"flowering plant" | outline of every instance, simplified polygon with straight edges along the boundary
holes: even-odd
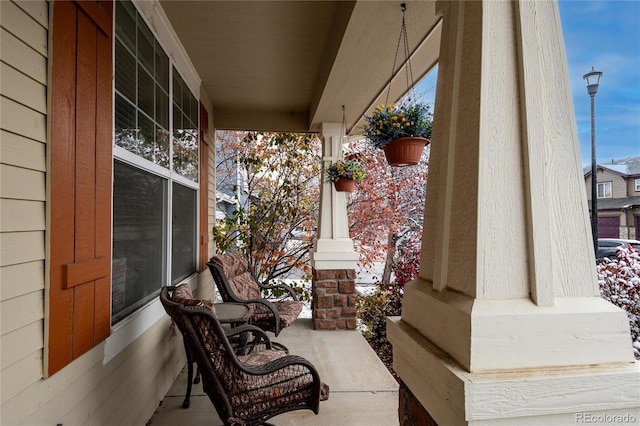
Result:
[[[358,162],[347,160],[340,160],[328,166],[327,173],[327,177],[329,181],[334,182],[340,179],[352,179],[359,183],[365,178],[365,170]]]
[[[383,148],[394,139],[405,137],[423,137],[428,139],[431,137],[432,123],[430,109],[429,105],[417,102],[405,101],[397,105],[393,104],[381,105],[376,108],[370,116],[365,116],[365,122],[363,134],[374,147],[379,148]]]

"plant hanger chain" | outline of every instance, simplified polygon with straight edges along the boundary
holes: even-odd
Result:
[[[346,118],[345,107],[346,106],[342,105],[342,120],[340,132],[340,139],[338,160],[343,160],[343,153],[344,151],[343,146],[343,142],[344,136],[346,132]]]
[[[401,3],[402,19],[401,29],[396,49],[391,74],[391,78],[389,82],[385,104],[388,105],[391,88],[391,84],[393,80],[398,55],[400,48],[401,40],[403,43],[403,48],[405,56],[405,61],[406,65],[405,70],[407,86],[408,90],[412,92],[414,83],[409,51],[408,37],[405,19],[406,3]]]

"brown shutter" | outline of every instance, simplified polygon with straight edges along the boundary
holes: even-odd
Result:
[[[111,1],[55,1],[53,8],[51,59],[50,164],[50,243],[49,266],[50,270],[47,360],[47,375],[53,374],[106,338],[110,332],[112,147],[112,27],[113,5]]]
[[[204,135],[208,132],[208,115],[207,111],[201,103],[200,106],[200,163],[199,167],[200,173],[200,245],[199,268],[199,273],[207,269],[206,264],[208,260],[208,241],[209,237],[208,222],[208,189],[209,153],[208,144],[205,139]]]

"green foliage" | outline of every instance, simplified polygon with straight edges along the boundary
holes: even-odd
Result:
[[[402,309],[403,287],[394,285],[381,285],[378,286],[373,293],[359,298],[357,309],[357,315],[362,333],[374,350],[383,356],[390,357],[392,348],[386,334],[386,317],[400,315]]]
[[[377,107],[370,116],[365,116],[365,124],[363,130],[363,134],[374,148],[382,148],[394,139],[402,137],[423,137],[427,139],[431,137],[432,123],[430,109],[427,104],[420,103],[407,100],[398,104],[384,104]]]
[[[303,280],[302,282],[298,282],[290,280],[278,280],[276,279],[269,283],[270,285],[283,284],[287,285],[292,288],[298,299],[300,301],[307,303],[311,302],[311,293],[310,289],[311,287],[310,280]],[[273,298],[277,299],[288,294],[286,290],[278,289],[272,289],[264,296],[267,298]]]
[[[318,208],[320,176],[320,141],[306,134],[278,133],[260,133],[253,132],[231,137],[219,135],[220,144],[217,148],[217,156],[220,160],[218,167],[219,176],[226,173],[226,179],[218,177],[218,190],[233,193],[236,206],[235,211],[217,222],[213,230],[217,251],[242,250],[248,254],[251,268],[262,283],[271,283],[274,278],[283,278],[294,269],[302,270],[303,278],[310,278],[309,251],[312,246],[312,238],[294,239],[293,231],[297,228],[313,229],[316,225],[316,216]]]
[[[327,169],[327,177],[330,182],[334,182],[340,179],[352,179],[359,183],[362,182],[365,176],[365,168],[355,161],[345,160],[340,160],[331,164]]]

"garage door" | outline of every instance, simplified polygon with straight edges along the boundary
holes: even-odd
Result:
[[[598,238],[619,238],[619,230],[620,217],[598,217]]]

